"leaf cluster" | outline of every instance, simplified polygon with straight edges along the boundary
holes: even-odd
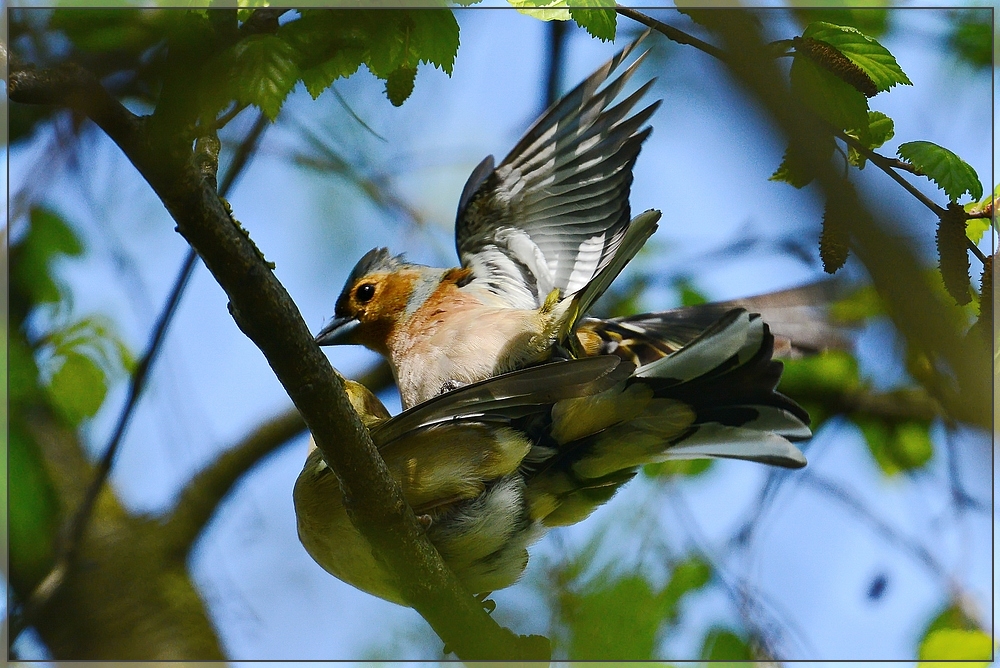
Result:
[[[57,314],[65,310],[70,296],[56,274],[60,260],[83,255],[83,246],[68,224],[54,211],[35,207],[10,246],[10,323],[7,358],[10,417],[8,449],[9,460],[9,526],[11,571],[16,591],[30,591],[51,566],[55,553],[56,534],[64,511],[43,464],[30,417],[40,410],[66,429],[73,429],[97,413],[106,398],[109,385],[131,368],[134,359],[109,322],[96,316],[56,325],[41,333],[29,332],[26,322],[43,320],[33,316],[40,311]]]

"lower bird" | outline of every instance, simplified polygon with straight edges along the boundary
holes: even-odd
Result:
[[[772,359],[774,338],[761,317],[738,308],[728,311],[674,351],[638,367],[614,354],[548,363],[475,383],[440,395],[392,418],[376,397],[360,384],[348,382],[348,394],[408,503],[427,526],[427,535],[447,564],[472,593],[487,593],[514,584],[527,566],[529,546],[550,528],[579,522],[607,500],[645,464],[673,459],[716,457],[740,459],[793,468],[805,466],[805,458],[793,442],[809,438],[808,415],[795,402],[775,391],[782,364]],[[383,599],[406,605],[401,589],[348,518],[339,482],[313,445],[293,490],[300,540],[313,559],[334,576]]]

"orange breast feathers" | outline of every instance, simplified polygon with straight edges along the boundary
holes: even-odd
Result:
[[[397,378],[404,408],[412,406],[435,396],[449,385],[473,383],[545,358],[553,342],[551,331],[551,316],[532,309],[515,309],[484,305],[478,298],[458,287],[456,283],[462,277],[452,275],[465,270],[453,270],[446,273],[438,287],[407,321],[394,331],[389,343],[389,357]]]

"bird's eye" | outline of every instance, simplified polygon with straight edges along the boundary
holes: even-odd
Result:
[[[355,292],[355,296],[358,302],[365,303],[371,300],[375,293],[375,285],[367,283],[358,287]]]

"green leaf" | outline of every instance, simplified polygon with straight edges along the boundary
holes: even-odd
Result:
[[[978,244],[987,230],[992,226],[992,215],[985,217],[968,218],[967,222],[966,233],[968,238],[974,243]],[[992,193],[979,202],[974,201],[964,205],[965,213],[979,215],[988,213],[992,213],[995,200],[1000,200],[1000,184],[998,184]]]
[[[711,566],[699,557],[691,557],[677,564],[674,568],[668,583],[660,595],[664,605],[666,614],[671,618],[677,618],[679,600],[686,594],[704,587],[710,580],[712,573]]]
[[[933,448],[929,433],[929,425],[925,423],[913,422],[904,422],[895,426],[892,452],[894,458],[902,470],[913,470],[921,467],[929,461],[933,454]]]
[[[614,0],[576,0],[570,10],[570,14],[574,21],[592,36],[605,41],[614,41],[616,32],[616,13]]]
[[[894,124],[891,118],[879,111],[869,111],[868,135],[867,140],[863,142],[867,148],[872,149],[878,148],[894,136]],[[853,148],[848,146],[849,162],[860,169],[863,169],[866,163],[866,157]],[[862,138],[854,137],[860,140]]]
[[[563,620],[570,630],[569,655],[571,659],[582,660],[604,659],[617,660],[640,660],[652,658],[659,630],[664,623],[676,618],[679,600],[686,594],[704,586],[711,577],[711,568],[699,558],[693,558],[676,565],[666,586],[658,592],[641,576],[632,574],[614,578],[606,571],[590,582],[579,595],[569,590],[559,599]]]
[[[412,57],[421,62],[433,65],[449,75],[453,73],[453,66],[460,42],[459,26],[452,11],[448,9],[424,9],[420,10],[409,10],[409,15],[413,22],[413,31],[410,37],[409,49],[412,53]]]
[[[832,321],[848,324],[856,324],[868,319],[885,314],[885,309],[874,287],[870,285],[866,285],[837,300],[830,305],[829,314]]]
[[[9,402],[13,404],[29,400],[37,393],[38,386],[38,369],[31,350],[20,332],[12,332],[7,345],[8,379]]]
[[[16,416],[12,416],[7,442],[9,448],[7,454],[9,503],[8,508],[9,552],[11,577],[24,579],[13,583],[20,591],[30,591],[45,575],[53,563],[55,548],[55,540],[58,529],[59,501],[50,479],[45,469],[37,446],[27,435]]]
[[[891,455],[891,440],[892,436],[890,426],[882,420],[856,417],[853,421],[857,424],[876,463],[886,476],[893,476],[901,471]]]
[[[567,0],[508,0],[508,3],[520,13],[524,14],[543,21],[560,20],[568,20],[572,19]]]
[[[297,63],[298,53],[292,45],[277,35],[250,35],[233,46],[228,56],[231,67],[229,73],[234,98],[239,102],[256,106],[272,121],[276,118],[286,97],[295,85],[299,77],[299,69]]]
[[[65,358],[62,364],[51,379],[48,390],[53,405],[72,426],[78,425],[83,419],[94,416],[102,404],[107,390],[104,373],[88,356],[71,351]]]
[[[975,201],[983,196],[983,188],[974,169],[951,151],[931,142],[923,141],[914,141],[901,144],[897,150],[897,155],[911,164],[940,187],[952,201],[957,201],[964,193],[968,193]]]
[[[663,619],[663,606],[650,584],[639,575],[628,575],[618,579],[592,584],[580,595],[567,594],[562,601],[563,616],[570,630],[569,657],[574,660],[644,660],[652,658],[656,636]],[[621,633],[625,627],[629,633]]]
[[[11,251],[11,262],[10,275],[13,289],[28,296],[33,303],[58,302],[61,297],[59,288],[51,275],[51,262],[61,255],[78,256],[84,251],[81,243],[67,224],[58,214],[44,208],[33,208],[29,217],[29,228],[24,237],[15,243]]]
[[[409,97],[413,90],[416,76],[416,68],[402,67],[390,74],[386,80],[385,92],[387,97],[394,106],[400,106]]]
[[[724,627],[714,626],[707,633],[702,643],[701,658],[708,661],[723,661],[750,662],[755,658],[746,640],[734,631]]]
[[[793,11],[804,26],[816,21],[823,21],[842,26],[850,26],[858,29],[869,36],[878,37],[887,31],[888,25],[889,13],[886,9],[873,6],[860,6],[851,8],[833,7],[818,9],[819,8],[794,7]]]
[[[936,630],[948,628],[953,629],[974,630],[978,629],[975,621],[968,616],[963,608],[958,603],[951,603],[943,608],[939,614],[932,620],[925,630],[921,637],[924,639]]]
[[[317,97],[337,79],[354,74],[363,63],[371,73],[387,82],[386,94],[394,104],[399,104],[409,96],[418,64],[423,63],[432,65],[451,75],[459,44],[459,26],[451,10],[443,7],[426,9],[382,11],[370,10],[303,10],[299,19],[283,25],[278,33],[298,50],[302,80],[313,97]]]
[[[977,668],[985,667],[992,659],[993,645],[992,638],[980,630],[940,629],[930,633],[920,644],[918,668],[937,668],[955,664],[935,663],[935,661],[968,661],[962,667]]]
[[[896,424],[875,418],[858,416],[852,419],[861,429],[873,457],[886,476],[893,476],[902,471],[909,471],[917,469],[925,465],[933,455],[933,448],[928,431],[928,424],[914,421],[909,421]]]
[[[67,8],[53,10],[49,25],[51,29],[62,31],[78,50],[93,52],[109,52],[113,51],[135,53],[143,51],[163,38],[163,24],[173,19],[172,12],[148,12],[126,7],[111,9],[87,8]]]
[[[360,48],[345,47],[337,52],[333,57],[328,59],[316,66],[301,71],[301,78],[307,90],[314,99],[331,86],[333,82],[340,78],[345,78],[354,74],[360,67],[364,58],[364,51]]]
[[[867,98],[850,84],[815,63],[804,55],[796,54],[791,67],[790,76],[792,91],[820,116],[840,129],[852,131],[859,137],[868,137],[868,107]]]
[[[801,37],[819,40],[834,47],[864,71],[876,85],[878,92],[886,91],[896,84],[913,85],[900,67],[891,53],[875,40],[855,28],[818,21],[808,25]]]

